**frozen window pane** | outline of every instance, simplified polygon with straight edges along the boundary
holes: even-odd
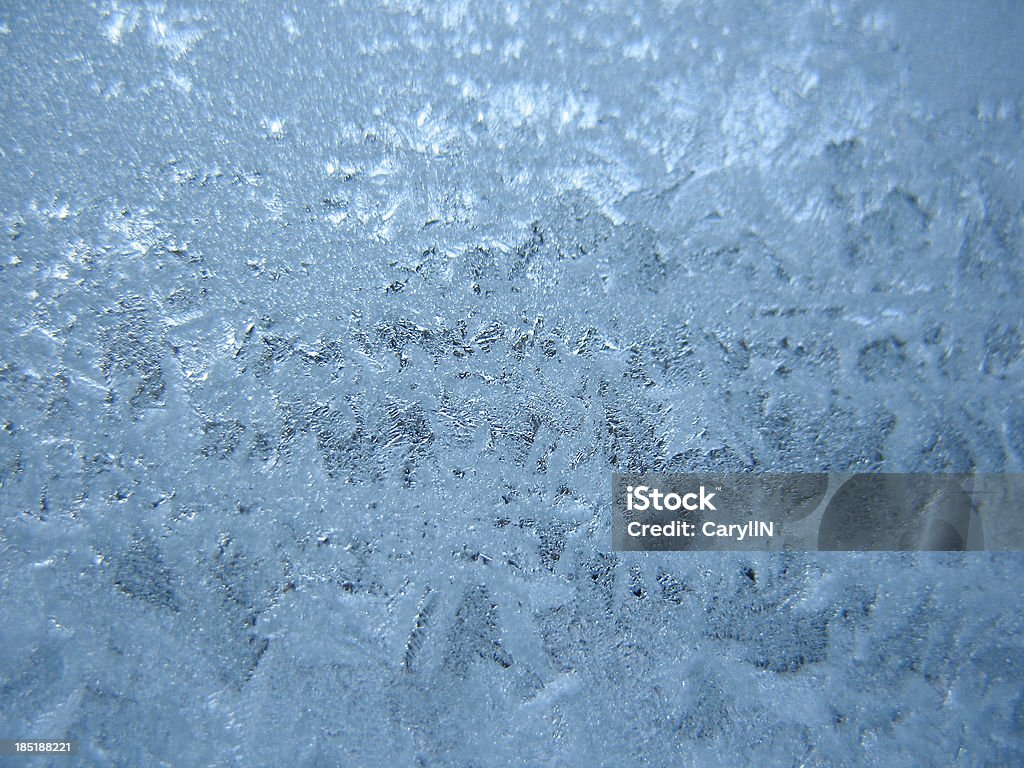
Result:
[[[610,552],[611,471],[1020,471],[1024,455],[1024,185],[1022,157],[1024,6],[1013,2],[549,3],[302,2],[200,5],[170,2],[6,3],[0,11],[0,585],[0,737],[75,738],[86,763],[129,765],[1012,765],[1024,762],[1021,555],[794,556]]]

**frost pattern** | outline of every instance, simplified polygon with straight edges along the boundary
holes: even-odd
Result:
[[[118,2],[64,8],[12,3],[2,11],[0,314],[0,736],[79,738],[85,765],[879,765],[1010,765],[1024,762],[1024,656],[1019,556],[776,556],[610,553],[610,471],[757,470],[1019,471],[1024,460],[1024,272],[1022,10],[1013,4],[899,3],[296,3],[286,13],[264,5]]]

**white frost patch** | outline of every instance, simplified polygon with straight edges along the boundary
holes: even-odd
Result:
[[[153,16],[149,21],[150,41],[154,45],[169,52],[173,61],[178,61],[191,51],[204,36],[203,32],[196,28],[188,26],[181,26],[190,19],[177,19],[170,22],[159,16]]]
[[[285,133],[285,129],[284,122],[279,118],[270,118],[263,121],[263,127],[269,137],[275,139],[279,139],[283,137]]]

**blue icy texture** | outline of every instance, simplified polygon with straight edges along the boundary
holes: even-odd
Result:
[[[4,3],[0,12],[0,584],[0,737],[78,738],[87,765],[1005,766],[1024,762],[1021,555],[752,556],[609,553],[611,470],[1020,470],[1024,455],[1024,237],[1024,5],[1012,2],[614,3],[174,3]]]

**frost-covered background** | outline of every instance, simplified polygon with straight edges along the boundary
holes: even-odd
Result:
[[[449,766],[1009,766],[1024,760],[1022,555],[786,556],[610,553],[611,470],[1020,470],[1024,457],[1024,207],[1024,6],[1017,2],[615,3],[174,3],[3,3],[0,7],[0,584],[0,737],[79,738],[84,765]]]

